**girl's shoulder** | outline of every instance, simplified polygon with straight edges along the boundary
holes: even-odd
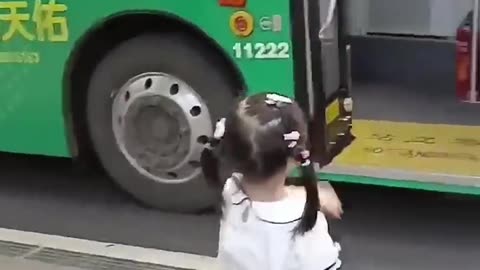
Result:
[[[242,176],[241,174],[237,173],[233,173],[232,176],[225,181],[222,194],[225,201],[235,204],[239,204],[242,201],[248,198],[242,191],[240,188],[240,183]]]

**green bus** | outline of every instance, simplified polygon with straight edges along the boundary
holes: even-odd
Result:
[[[174,0],[101,1],[87,0],[10,0],[0,2],[0,151],[4,152],[98,160],[114,181],[125,190],[144,203],[163,209],[188,212],[206,208],[214,202],[215,196],[203,179],[199,165],[199,158],[207,137],[211,135],[213,123],[224,114],[237,96],[269,91],[294,97],[304,109],[311,125],[313,158],[319,168],[328,165],[323,176],[331,180],[393,185],[419,188],[442,189],[434,184],[428,185],[417,179],[391,179],[360,171],[351,173],[341,164],[344,150],[352,141],[352,113],[350,47],[344,28],[344,1],[326,0],[313,1],[275,0],[220,0],[198,1]],[[355,165],[347,156],[346,163]],[[358,123],[364,127],[369,123]]]

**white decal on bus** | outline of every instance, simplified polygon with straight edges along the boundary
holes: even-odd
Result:
[[[285,42],[273,43],[275,42],[269,42],[267,43],[237,43],[233,46],[234,54],[235,58],[242,59],[240,58],[255,59],[286,59],[290,58],[290,47],[289,43]]]

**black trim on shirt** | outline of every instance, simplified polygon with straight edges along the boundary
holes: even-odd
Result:
[[[333,264],[324,269],[325,270],[335,270],[333,268],[336,266],[337,262],[336,260]],[[336,270],[340,270],[341,268],[342,267],[335,269]]]
[[[257,215],[255,216],[261,221],[269,224],[278,225],[284,225],[289,224],[300,221],[301,219],[301,217],[294,220],[289,221],[285,222],[276,222],[270,221],[263,219]]]
[[[232,202],[233,205],[238,206],[242,204],[246,201],[250,199],[247,197],[245,197],[240,200],[241,201],[236,202]]]

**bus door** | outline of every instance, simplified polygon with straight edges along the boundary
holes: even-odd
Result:
[[[352,100],[350,95],[351,85],[350,62],[350,47],[347,43],[344,27],[343,0],[315,0],[309,2],[309,25],[310,41],[312,82],[315,108],[315,118],[312,133],[312,138],[315,161],[322,166],[326,165],[352,141],[353,137],[351,133],[352,121]]]

